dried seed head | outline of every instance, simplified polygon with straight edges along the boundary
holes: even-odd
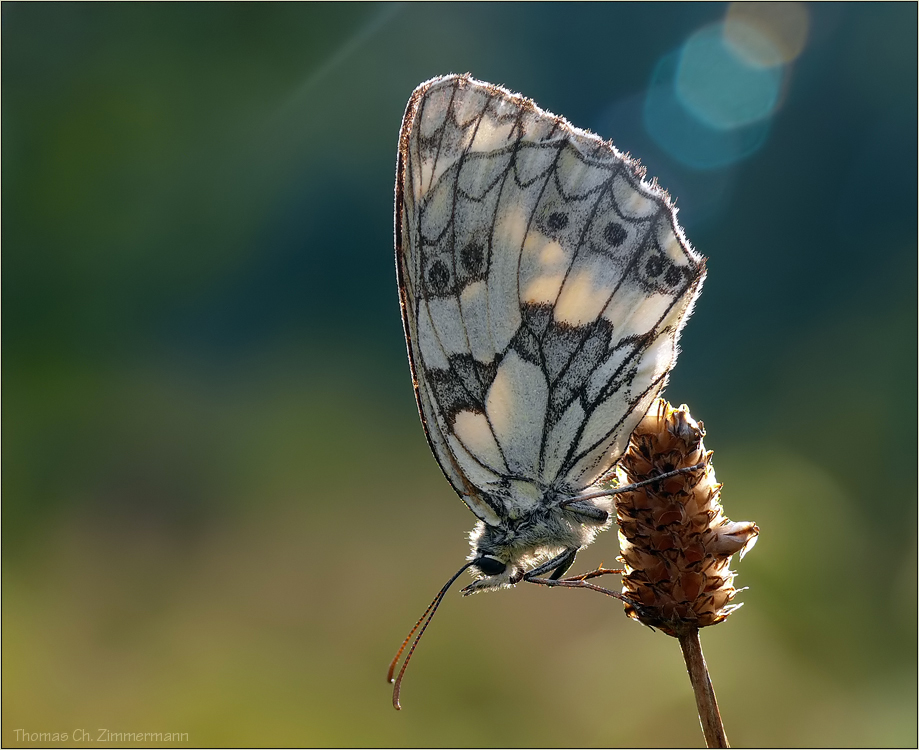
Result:
[[[690,629],[716,624],[742,605],[730,603],[737,592],[733,586],[734,573],[729,568],[732,555],[740,551],[742,557],[753,545],[760,530],[753,522],[733,522],[724,516],[719,499],[721,485],[716,482],[711,460],[713,454],[703,448],[704,427],[691,417],[685,405],[675,410],[664,399],[658,399],[632,434],[628,450],[618,464],[617,473],[620,484],[635,483],[663,473],[703,463],[706,467],[615,495],[622,563],[625,568],[622,593],[639,606],[626,605],[626,615],[676,637]]]

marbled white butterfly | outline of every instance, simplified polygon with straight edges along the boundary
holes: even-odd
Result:
[[[468,75],[436,77],[418,86],[409,100],[400,132],[395,193],[395,254],[403,320],[417,401],[427,438],[446,478],[479,521],[470,535],[472,550],[467,563],[450,579],[412,630],[390,667],[389,680],[407,643],[419,631],[393,690],[396,709],[400,682],[410,656],[450,584],[468,567],[476,577],[463,594],[501,588],[548,574],[551,581],[563,576],[579,550],[610,524],[611,492],[598,487],[626,449],[630,434],[663,387],[676,358],[678,337],[705,278],[705,262],[684,237],[667,192],[644,180],[644,169],[614,146],[501,87],[478,81]]]

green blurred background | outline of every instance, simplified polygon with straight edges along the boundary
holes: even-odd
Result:
[[[804,9],[804,45],[777,72],[778,94],[755,122],[720,130],[653,113],[652,94],[664,95],[681,49],[730,11],[723,4],[4,4],[2,8],[3,472],[3,745],[30,745],[23,732],[188,732],[191,745],[468,746],[702,745],[693,700],[676,641],[626,620],[617,602],[586,592],[525,588],[466,599],[451,591],[408,672],[401,714],[393,711],[384,672],[398,644],[442,583],[463,561],[473,520],[431,458],[415,409],[400,321],[392,252],[392,187],[398,126],[411,89],[432,75],[465,71],[519,91],[629,150],[677,197],[688,236],[709,259],[709,275],[666,395],[705,422],[728,515],[761,526],[760,544],[737,567],[746,607],[702,637],[730,739],[737,746],[915,746],[917,741],[916,466],[916,4],[815,4]],[[579,558],[578,570],[615,559],[617,539],[609,532]]]

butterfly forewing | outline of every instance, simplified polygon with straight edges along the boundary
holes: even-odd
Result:
[[[396,195],[397,262],[404,319],[419,406],[431,446],[447,478],[479,518],[494,525],[510,513],[538,505],[547,492],[575,495],[607,474],[626,448],[629,435],[665,383],[676,356],[678,334],[704,279],[704,262],[683,237],[667,194],[643,180],[640,168],[611,145],[499,87],[462,76],[446,76],[421,85],[410,100],[401,131]]]

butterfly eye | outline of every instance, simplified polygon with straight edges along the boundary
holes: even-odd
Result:
[[[488,576],[498,575],[504,572],[507,567],[505,563],[492,557],[487,556],[483,556],[476,559],[474,563],[477,568],[484,574]]]

